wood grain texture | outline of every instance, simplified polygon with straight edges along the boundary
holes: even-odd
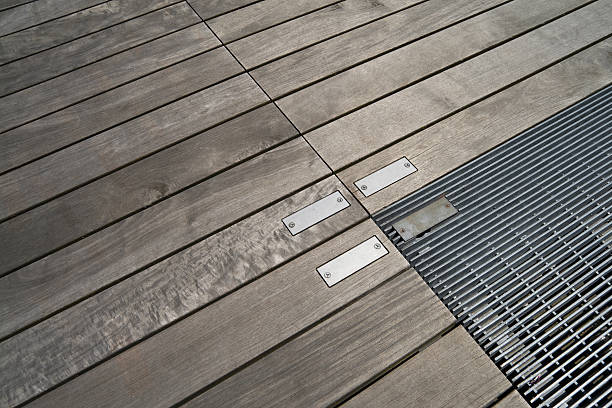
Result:
[[[445,407],[468,408],[485,407],[512,386],[509,382],[461,325],[438,340],[426,349],[390,372],[342,406],[347,408],[368,407],[403,408],[408,407],[431,408],[441,408]]]
[[[178,2],[177,0],[112,0],[91,8],[14,33],[0,38],[0,65],[58,45],[138,16]]]
[[[494,405],[495,408],[529,408],[530,406],[516,390],[514,390],[501,400]]]
[[[188,5],[183,2],[128,21],[57,47],[47,50],[13,62],[0,67],[0,96],[20,90],[113,55],[144,43],[187,27],[201,21]]]
[[[132,120],[32,163],[0,176],[0,218],[14,213],[103,175],[131,162],[165,147],[266,102],[267,98],[258,86],[245,73]]]
[[[265,0],[206,21],[208,25],[211,29],[224,43],[235,40],[265,29],[271,26],[278,24],[336,2],[339,0],[296,0],[289,2],[282,0]]]
[[[5,341],[0,344],[0,405],[14,406],[32,397],[167,325],[299,255],[323,241],[365,219],[367,214],[336,177],[332,176],[240,222],[169,258],[69,309]],[[339,190],[352,206],[293,237],[280,220],[306,205]]]
[[[127,84],[12,130],[0,136],[0,172],[13,168],[91,136],[192,93],[242,71],[238,62],[223,48],[218,48],[196,56]]]
[[[181,400],[253,359],[405,269],[408,263],[384,236],[372,221],[368,220],[346,232],[198,312],[34,401],[32,407],[64,406],[93,408],[102,406],[141,407],[167,407]],[[317,265],[335,257],[376,234],[389,251],[387,255],[329,289],[315,270]]]
[[[338,119],[307,134],[306,138],[328,164],[335,170],[342,168],[422,128],[475,102],[500,89],[568,56],[609,34],[609,22],[612,17],[612,8],[607,0],[591,4],[507,43],[354,112]]]
[[[0,115],[3,119],[0,125],[0,131],[4,131],[76,103],[90,97],[181,61],[210,49],[218,45],[218,41],[207,27],[200,24],[185,29],[100,61],[15,93],[0,99]]]
[[[589,0],[568,0],[553,2],[542,0],[518,0],[506,4],[379,57],[280,99],[278,105],[302,132],[306,131],[409,85],[425,77],[450,66],[535,27],[585,4]],[[447,24],[453,15],[457,20],[482,8],[490,6],[491,2],[443,2],[441,6],[435,1],[431,1],[412,8],[405,25],[396,25],[403,30],[397,30],[405,39],[417,37]],[[351,52],[349,46],[342,46],[334,53],[357,58],[358,52]],[[324,73],[344,58],[334,57],[331,64],[327,62],[317,64]],[[367,36],[375,45],[383,45],[383,41],[375,42],[373,36]],[[349,45],[358,43],[349,40]],[[300,64],[298,70],[305,66]]]
[[[0,0],[0,10],[4,10],[7,9],[24,4],[29,3],[34,0]]]
[[[426,129],[346,169],[338,175],[372,214],[409,194],[534,125],[612,82],[612,41],[607,40],[577,54],[546,70]],[[404,155],[418,168],[417,172],[368,197],[358,192],[353,183],[370,173]]]
[[[274,105],[269,104],[135,163],[107,176],[0,224],[0,242],[4,243],[0,262],[9,265],[20,265],[44,255],[112,222],[133,212],[137,211],[233,165],[296,136],[297,131]],[[189,136],[178,127],[174,133],[175,137]]]
[[[287,196],[329,174],[329,170],[302,138],[289,142],[226,171],[59,251],[1,278],[0,283],[0,336],[5,336],[58,310],[125,276],[149,265],[163,257],[213,233],[277,200]]]
[[[379,0],[375,1],[367,0],[348,0],[333,5],[250,36],[232,43],[227,46],[248,70],[270,60],[291,53],[314,43],[323,40],[402,9],[418,2],[418,0]]]
[[[201,18],[205,20],[242,7],[258,2],[258,0],[190,0],[188,1]]]
[[[386,369],[453,324],[455,320],[451,314],[413,269],[409,269],[394,279],[322,323],[187,403],[184,407],[233,407],[319,407],[330,406]]]
[[[38,0],[24,5],[0,12],[0,36],[5,35],[60,17],[73,13],[86,8],[92,7],[104,2],[101,0],[75,0],[68,2],[61,0]]]
[[[354,65],[434,31],[454,23],[475,13],[500,4],[502,0],[479,0],[475,1],[461,0],[450,2],[442,0],[430,0],[342,34],[265,65],[254,70],[253,75],[271,97],[276,98]],[[349,90],[336,89],[341,95]],[[316,101],[316,105],[326,104],[326,101]],[[359,89],[352,90],[359,95]]]

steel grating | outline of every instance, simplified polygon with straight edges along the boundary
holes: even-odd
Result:
[[[612,407],[612,210],[612,133],[611,129],[612,85],[576,104],[374,215],[375,221],[451,311],[529,402],[535,407]],[[426,232],[405,242],[391,225],[434,200],[444,194],[459,212]]]

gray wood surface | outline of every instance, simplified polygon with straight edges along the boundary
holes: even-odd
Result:
[[[330,406],[406,356],[414,352],[427,341],[452,325],[456,320],[412,268],[397,277],[319,325],[254,363],[188,403],[185,407],[254,407],[321,407]]]
[[[479,0],[475,1],[461,0],[450,2],[443,0],[430,0],[361,27],[355,29],[272,62],[254,70],[253,75],[271,97],[275,98],[345,69],[423,36],[463,19],[475,13],[500,4],[503,0]],[[317,105],[325,105],[328,101],[317,101]],[[339,94],[349,90],[336,89]],[[358,89],[350,89],[358,94]]]
[[[323,40],[402,9],[418,2],[418,0],[380,0],[376,1],[364,0],[347,0],[317,11],[234,42],[227,46],[247,69],[251,68]]]
[[[529,408],[530,406],[516,390],[514,390],[500,401],[493,406],[496,408]]]
[[[4,243],[0,262],[9,265],[21,265],[48,253],[108,224],[154,203],[218,172],[296,136],[297,131],[274,105],[269,104],[135,163],[72,192],[0,224],[0,242]],[[175,137],[188,136],[192,130],[189,123],[184,122],[189,131],[185,132],[179,127],[174,132]]]
[[[406,268],[408,264],[372,221],[368,220],[224,298],[78,377],[33,401],[31,407],[66,406],[91,408],[105,406],[138,407],[168,407],[229,373],[318,321]],[[355,274],[329,289],[316,271],[316,266],[337,256],[376,233],[390,253]]]
[[[331,176],[248,218],[129,278],[81,303],[5,341],[0,344],[0,406],[14,406],[32,397],[142,338],[271,270],[366,218],[366,212],[335,177]],[[293,237],[280,219],[325,196],[340,190],[352,206]]]
[[[64,0],[38,0],[24,5],[0,12],[0,36],[5,35],[60,17],[103,3],[103,0],[73,0],[68,2]]]
[[[402,408],[406,407],[435,408],[451,407],[458,408],[470,408],[485,407],[511,387],[510,383],[464,329],[460,326],[438,340],[423,351],[393,370],[342,406],[348,408],[371,407]]]
[[[9,8],[28,3],[32,2],[34,0],[0,0],[0,10],[8,9]]]
[[[269,27],[308,13],[331,4],[339,1],[337,0],[295,0],[289,2],[285,0],[265,0],[237,10],[212,19],[206,22],[211,29],[224,43],[235,40],[265,29]]]
[[[0,172],[5,171],[120,124],[136,116],[140,115],[243,71],[238,62],[223,48],[218,48],[196,56],[127,84],[7,132],[0,137]]]
[[[573,56],[554,66],[424,130],[342,171],[339,176],[361,201],[371,213],[375,212],[422,187],[521,132],[612,82],[612,41],[607,40]],[[366,198],[355,187],[353,183],[384,165],[405,156],[417,167],[418,172]]]
[[[208,19],[253,3],[257,3],[259,0],[190,0],[188,1],[202,19]]]
[[[588,0],[565,0],[554,2],[543,0],[516,0],[482,14],[336,75],[279,100],[278,105],[292,120],[295,125],[303,132],[409,85],[424,77],[437,72],[548,21],[566,13],[579,6],[586,4]],[[405,25],[395,24],[403,30],[394,30],[406,38],[416,37],[439,28],[453,16],[458,20],[476,11],[476,7],[487,7],[491,4],[468,1],[464,3],[443,1],[443,6],[431,1],[412,8]],[[348,41],[347,47],[337,43],[331,63],[319,61],[318,70],[324,73],[343,60],[342,56],[357,58],[358,52],[351,52],[351,43],[355,48],[358,41]],[[382,46],[383,42],[375,42],[375,36],[367,35],[367,39],[377,46]],[[299,64],[297,69],[302,69],[305,65]],[[273,82],[268,79],[270,83],[279,84],[280,80]],[[390,22],[386,27],[392,32]],[[393,36],[389,35],[386,40],[390,41]],[[378,33],[386,31],[381,28]],[[372,47],[363,48],[370,51]]]
[[[77,38],[108,27],[126,20],[169,5],[178,2],[177,0],[112,0],[97,6],[8,35],[0,38],[0,65],[72,40]]]
[[[125,50],[142,44],[201,21],[190,7],[184,2],[142,16],[103,30],[60,46],[47,50],[13,62],[0,67],[0,96],[28,87],[110,56]]]
[[[0,279],[0,336],[5,336],[58,310],[125,276],[149,265],[163,257],[213,233],[277,200],[282,198],[329,174],[329,169],[321,161],[302,138],[291,141],[241,164],[140,212]]]
[[[568,56],[609,34],[612,8],[607,0],[591,4],[507,43],[354,112],[338,119],[305,135],[308,140],[326,162],[335,170],[342,168],[372,153],[393,143],[422,128],[475,102],[500,89]]]
[[[92,64],[7,96],[0,100],[0,115],[3,119],[0,125],[0,131],[4,131],[88,98],[112,88],[123,84],[203,52],[218,45],[218,41],[206,26],[202,24],[193,26]]]
[[[257,85],[245,73],[132,120],[32,163],[0,176],[0,218],[13,214],[96,178],[178,141],[266,102],[267,98]]]

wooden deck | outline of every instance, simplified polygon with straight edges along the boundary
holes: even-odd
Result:
[[[529,406],[372,221],[370,215],[612,82],[612,0],[291,0],[33,0],[0,0],[0,407],[501,407]],[[390,253],[330,289],[315,268],[376,235]],[[294,236],[284,226],[282,218],[338,190],[351,206]],[[367,198],[354,182],[402,157],[407,157],[419,171]]]

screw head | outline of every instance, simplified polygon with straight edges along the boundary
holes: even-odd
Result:
[[[289,228],[293,228],[295,227],[295,223],[294,222],[290,222],[288,225]]]
[[[377,242],[374,246],[375,249],[380,249],[381,247],[382,246],[378,243]]]
[[[404,163],[404,167],[408,168],[412,165],[410,163]]]
[[[365,190],[363,191],[367,190],[367,186],[366,185],[362,185],[361,188],[361,190]]]
[[[401,233],[404,233],[405,231],[404,227],[403,229],[402,227],[400,230]]]
[[[338,197],[337,200],[338,203],[343,202],[343,198],[342,197]]]
[[[329,272],[325,272],[324,275],[326,278],[330,278],[331,277],[331,273]]]

